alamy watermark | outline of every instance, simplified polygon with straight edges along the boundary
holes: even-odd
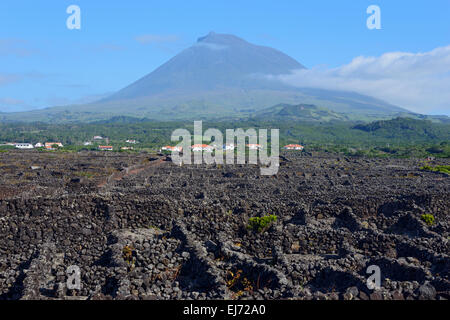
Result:
[[[371,275],[366,279],[366,284],[369,290],[377,290],[381,288],[381,271],[379,266],[375,265],[371,265],[367,267],[366,273]]]
[[[66,19],[66,25],[69,30],[77,29],[81,29],[81,10],[79,6],[77,5],[71,5],[67,7],[66,12],[66,13],[71,15]]]
[[[72,265],[67,268],[66,272],[68,277],[66,283],[66,285],[67,289],[72,290],[80,290],[81,288],[81,273],[80,268],[76,265]]]
[[[79,6],[73,4],[68,6],[65,13],[70,14],[66,21],[66,25],[69,30],[75,30],[73,29],[81,30],[81,10]],[[370,15],[366,21],[366,25],[369,30],[377,29],[377,30],[381,29],[381,8],[377,5],[371,5],[366,8],[366,13]]]
[[[366,24],[368,29],[370,30],[377,29],[377,30],[381,29],[381,10],[379,6],[377,5],[371,5],[366,9],[367,14],[371,14],[370,15],[367,19]]]
[[[241,164],[260,164],[261,175],[274,175],[278,172],[279,166],[279,129],[270,129],[270,154],[269,156],[268,129],[259,129],[258,132],[252,128],[246,130],[242,129],[226,129],[226,142],[224,145],[224,135],[220,130],[213,128],[209,128],[203,134],[202,121],[194,121],[194,125],[193,142],[191,133],[186,129],[176,129],[171,136],[171,141],[176,142],[182,141],[172,150],[172,160],[176,165],[189,164],[200,164],[204,163],[209,164],[223,164],[225,159],[226,165]],[[211,141],[210,145],[203,144],[203,141]]]

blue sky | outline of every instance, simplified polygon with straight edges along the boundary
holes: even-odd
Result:
[[[89,101],[120,89],[148,73],[210,31],[235,34],[253,43],[273,47],[291,56],[314,72],[318,82],[325,83],[348,80],[349,75],[343,71],[354,68],[355,57],[366,57],[365,63],[374,69],[378,65],[386,66],[386,60],[398,67],[392,69],[404,73],[406,67],[398,68],[399,61],[409,60],[407,74],[412,74],[425,53],[427,69],[431,61],[438,61],[434,67],[439,74],[433,74],[433,80],[441,86],[437,89],[419,87],[421,76],[412,83],[396,79],[397,86],[392,87],[391,81],[378,82],[354,81],[354,77],[361,78],[361,71],[353,71],[350,81],[359,91],[379,97],[415,111],[434,114],[450,114],[450,97],[444,93],[447,84],[450,93],[450,54],[445,50],[434,53],[436,48],[447,48],[450,44],[450,0],[412,1],[369,1],[363,0],[317,1],[251,1],[218,0],[200,1],[142,1],[42,0],[38,1],[2,0],[0,4],[0,110],[7,111],[44,107]],[[366,26],[366,7],[376,3],[381,9],[381,30],[369,30]],[[81,8],[81,30],[69,30],[66,26],[66,8],[73,3]],[[409,55],[396,55],[394,61],[385,53],[403,52]],[[418,93],[414,102],[407,99],[413,91]],[[434,98],[431,106],[427,101],[427,94]],[[294,83],[299,79],[286,79]],[[434,82],[426,80],[430,86]],[[403,90],[408,94],[397,93]]]

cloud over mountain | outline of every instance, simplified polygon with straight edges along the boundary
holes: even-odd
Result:
[[[289,75],[274,76],[286,83],[300,87],[309,87],[338,90],[348,90],[371,95],[420,113],[438,112],[450,114],[450,45],[422,53],[394,52],[386,53],[378,57],[356,57],[350,63],[337,68],[328,69],[321,67],[297,70]]]
[[[10,38],[0,39],[0,56],[13,56],[22,58],[24,57],[28,57],[38,52],[37,50],[30,48],[28,41],[22,39]]]

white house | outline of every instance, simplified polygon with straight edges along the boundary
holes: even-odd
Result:
[[[16,143],[15,146],[15,148],[20,149],[32,149],[34,148],[32,144],[30,143]]]
[[[127,142],[125,143],[134,144],[139,143],[135,140],[130,139],[125,141]]]
[[[258,150],[262,149],[262,146],[259,144],[248,144],[245,146],[247,146],[249,150]]]
[[[86,146],[92,145],[92,142],[90,141],[86,141],[88,142],[84,142],[83,145]]]
[[[165,146],[161,148],[161,151],[170,151],[174,152],[172,151],[182,152],[183,150],[184,149],[180,146]]]
[[[55,145],[58,147],[62,148],[63,146],[63,144],[59,142],[46,142],[45,144],[45,148],[48,150],[53,150]]]
[[[43,144],[39,142],[34,145],[35,148],[39,148],[44,147],[44,144]]]
[[[212,152],[214,149],[214,147],[204,144],[196,144],[191,146],[192,151],[197,152],[205,151],[206,152]]]
[[[98,146],[98,149],[104,151],[113,151],[113,146]]]
[[[287,150],[302,150],[305,148],[301,145],[297,144],[291,144],[284,146],[284,149]]]
[[[235,148],[235,146],[232,142],[231,144],[227,144],[223,145],[223,150],[228,151],[233,151]]]
[[[93,140],[101,140],[104,138],[101,136],[95,136],[94,135]]]

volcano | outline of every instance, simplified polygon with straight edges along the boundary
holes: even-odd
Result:
[[[305,68],[302,64],[291,57],[273,48],[252,44],[235,35],[211,33],[198,39],[196,43],[181,52],[152,72],[117,92],[97,102],[83,105],[56,107],[29,112],[35,120],[51,121],[68,120],[82,120],[93,121],[109,117],[123,115],[160,120],[176,120],[238,118],[246,117],[266,108],[282,103],[289,104],[311,104],[347,115],[351,119],[367,119],[384,117],[408,111],[377,99],[356,93],[309,88],[296,88],[278,80],[276,76],[289,74],[296,70]],[[22,120],[28,117],[20,116]]]
[[[276,75],[287,74],[296,69],[303,69],[304,67],[294,59],[275,49],[251,44],[242,39],[232,35],[222,35],[211,32],[206,36],[198,39],[197,43],[186,49],[158,68],[154,71],[103,101],[110,101],[141,98],[146,98],[166,93],[177,95],[235,89],[242,90],[271,90],[283,87],[280,83],[264,79],[265,75]]]

